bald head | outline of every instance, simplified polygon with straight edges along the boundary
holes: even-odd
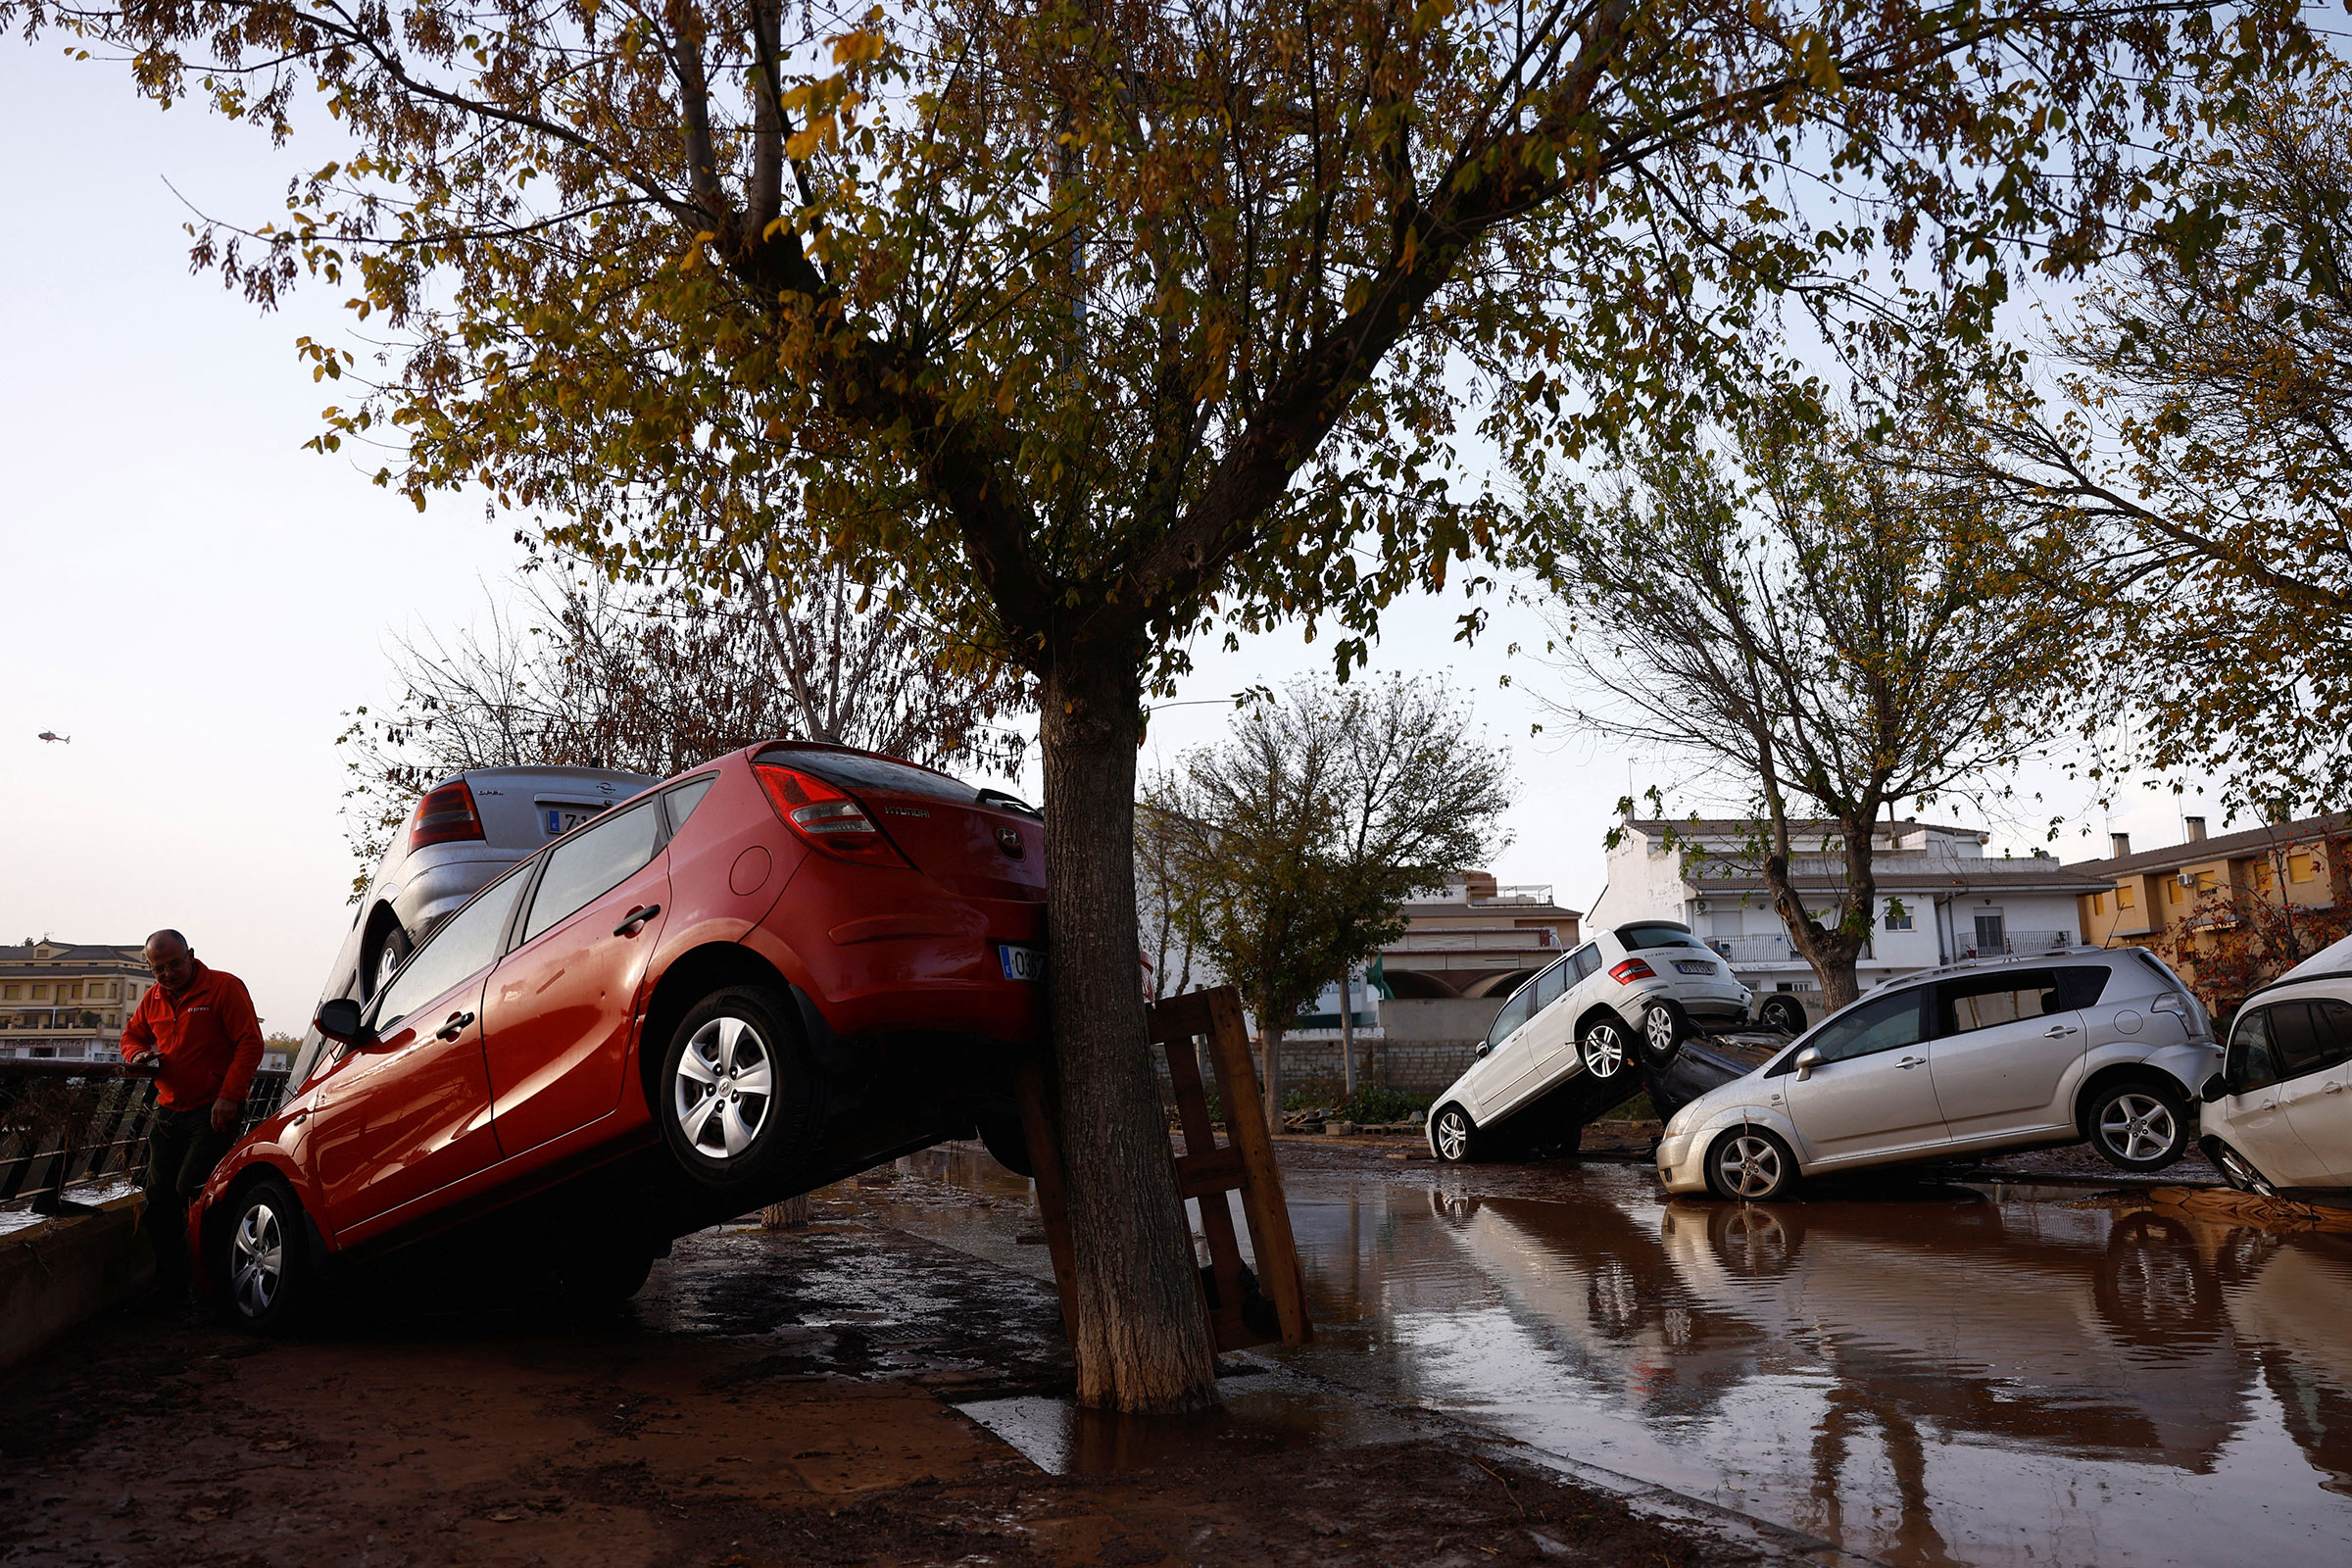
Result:
[[[164,928],[152,933],[144,945],[144,956],[147,965],[158,981],[169,992],[176,993],[184,989],[194,977],[195,965],[193,951],[183,935],[175,929]]]

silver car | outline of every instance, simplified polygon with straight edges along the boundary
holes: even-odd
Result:
[[[660,781],[622,770],[567,766],[478,768],[450,776],[426,791],[389,847],[359,903],[345,942],[331,966],[319,999],[370,1000],[438,923],[505,869],[570,828]],[[315,1029],[306,1035],[300,1065],[306,1066],[318,1044]]]
[[[2203,1006],[2166,964],[2141,949],[2078,950],[1954,964],[1891,983],[1831,1015],[1756,1070],[1700,1096],[1671,1117],[1656,1152],[1668,1191],[1750,1201],[1783,1197],[1803,1177],[1844,1169],[1956,1158],[2087,1141],[2111,1163],[2135,1173],[2161,1170],[2180,1158],[2195,1129],[2195,1094],[2222,1059]]]
[[[1436,1157],[1450,1162],[1489,1157],[1547,1144],[1570,1146],[1585,1122],[1641,1090],[1636,1050],[1654,1066],[1667,1064],[1692,1032],[1746,1025],[1753,994],[1680,922],[1646,919],[1600,933],[1511,992],[1471,1066],[1439,1098],[1426,1128]]]

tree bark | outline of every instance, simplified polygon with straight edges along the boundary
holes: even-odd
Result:
[[[1283,1092],[1280,1054],[1285,1031],[1264,1024],[1261,1015],[1260,1039],[1262,1066],[1261,1085],[1269,1130],[1278,1134],[1282,1129]]]
[[[1190,1231],[1175,1185],[1168,1136],[1151,1065],[1143,1006],[1134,856],[1134,791],[1141,728],[1140,651],[1091,646],[1054,659],[1041,677],[1049,932],[1048,983],[1076,1275],[1075,1356],[1080,1403],[1128,1412],[1171,1413],[1215,1403],[1214,1358]]]

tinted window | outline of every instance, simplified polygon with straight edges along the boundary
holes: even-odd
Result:
[[[1576,978],[1580,980],[1596,972],[1600,964],[1600,956],[1596,947],[1589,945],[1571,956],[1570,961],[1573,965]]]
[[[527,942],[556,925],[650,862],[656,850],[660,821],[654,810],[640,806],[606,818],[547,852],[547,865],[522,935]]]
[[[2277,1062],[2269,1040],[2269,1019],[2275,1008],[2253,1009],[2242,1015],[2233,1029],[2226,1062],[2226,1078],[2232,1092],[2240,1094],[2276,1083],[2278,1077]]]
[[[1681,926],[1663,923],[1637,923],[1618,928],[1614,934],[1628,951],[1676,946],[1704,948],[1689,930]]]
[[[2013,1022],[2062,1010],[2056,973],[2048,970],[2010,970],[1942,982],[1937,988],[1940,1010],[1939,1033],[1957,1034]]]
[[[514,872],[481,893],[448,919],[411,958],[384,992],[376,1011],[376,1030],[385,1032],[394,1021],[493,963],[500,955],[500,941],[515,900],[529,876]]]
[[[821,779],[853,790],[862,786],[930,796],[968,805],[978,802],[980,792],[948,776],[906,763],[850,753],[782,746],[761,754],[758,760],[772,761],[806,771]]]
[[[2058,1010],[2073,1010],[2096,1004],[2112,975],[2112,970],[2103,964],[2061,968],[2055,972],[2059,996]]]
[[[695,809],[716,781],[717,774],[710,774],[687,782],[666,792],[663,798],[670,832],[674,836],[684,825]]]
[[[2348,1036],[2347,1021],[2352,1009],[2332,999],[2279,1003],[2267,1009],[2269,1040],[2277,1071],[2279,1077],[2291,1078],[2315,1071],[2342,1059]]]
[[[1900,1047],[1918,1044],[1922,1038],[1921,1015],[1925,987],[1898,991],[1864,1003],[1822,1027],[1806,1044],[1820,1051],[1823,1062],[1850,1059]]]
[[[1520,988],[1503,1006],[1491,1029],[1488,1041],[1489,1048],[1497,1046],[1529,1019],[1535,991],[1531,984]]]
[[[2352,1056],[2352,1004],[2336,999],[2314,999],[2309,1003],[2319,1054],[2319,1064],[2331,1065]]]
[[[1537,977],[1534,984],[1535,996],[1532,1011],[1541,1011],[1562,996],[1571,972],[1570,965],[1571,960],[1563,959]]]

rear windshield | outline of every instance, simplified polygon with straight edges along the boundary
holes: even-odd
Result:
[[[848,789],[874,788],[926,796],[966,805],[980,804],[980,792],[951,777],[910,764],[856,753],[813,748],[776,747],[760,754],[759,760],[783,763]]]
[[[1615,936],[1629,952],[1656,948],[1677,947],[1705,948],[1689,929],[1678,924],[1659,922],[1642,922],[1617,928]]]

